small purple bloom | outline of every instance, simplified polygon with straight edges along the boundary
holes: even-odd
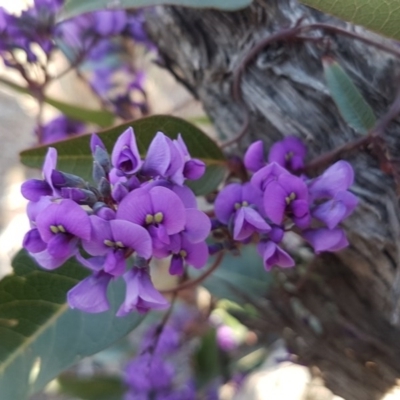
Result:
[[[184,169],[185,163],[184,156],[181,150],[174,144],[172,140],[161,132],[158,132],[152,141],[150,145],[141,171],[146,175],[152,177],[157,177],[169,179],[173,182],[179,185],[182,185],[184,181]]]
[[[296,225],[302,228],[306,228],[310,223],[310,218],[308,198],[308,190],[306,185],[303,180],[289,173],[282,173],[273,180],[270,180],[265,189],[264,194],[264,209],[267,216],[270,220],[276,224],[282,224],[285,214],[287,214],[292,218]]]
[[[335,228],[331,230],[326,228],[319,228],[321,229],[308,230],[304,231],[302,235],[311,245],[314,249],[317,254],[325,251],[334,252],[338,251],[348,246],[349,244],[344,231],[340,228]]]
[[[56,167],[57,163],[57,151],[55,148],[49,147],[46,155],[42,170],[43,180],[32,179],[27,181],[22,184],[21,188],[21,192],[23,196],[27,199],[31,201],[37,202],[43,196],[49,196],[58,194],[53,186],[52,182],[51,177],[53,171]]]
[[[171,243],[169,248],[173,255],[172,256],[169,271],[170,275],[182,275],[184,271],[184,265],[185,263],[192,266],[197,269],[202,268],[207,262],[209,256],[208,247],[204,241],[195,243],[190,242],[187,238],[185,234],[179,234],[171,236]]]
[[[102,271],[99,271],[88,277],[83,280],[69,291],[67,295],[67,299],[69,306],[73,309],[75,308],[90,313],[98,313],[106,311],[110,308],[109,302],[107,298],[107,288],[113,276]]]
[[[135,135],[131,126],[127,130],[120,135],[114,146],[111,157],[112,163],[114,167],[126,174],[132,174],[137,172],[141,168],[142,163],[136,141]]]
[[[337,162],[330,167],[320,176],[316,178],[309,183],[309,191],[312,199],[329,198],[334,197],[337,192],[346,190],[354,183],[354,171],[351,165],[347,162],[342,160]]]
[[[332,199],[327,201],[322,204],[317,206],[312,212],[313,216],[326,224],[329,229],[333,229],[342,221],[346,218],[353,212],[356,207],[358,203],[358,199],[355,195],[348,191],[338,191]]]
[[[85,251],[94,256],[105,256],[104,265],[104,271],[115,276],[119,276],[124,273],[126,265],[126,256],[135,251],[141,258],[149,259],[152,254],[152,243],[148,232],[143,227],[128,221],[120,220],[115,220],[107,221],[92,214],[90,221],[92,228],[92,235],[90,240],[84,240],[82,244]]]
[[[246,168],[252,172],[256,172],[262,168],[266,165],[264,154],[264,143],[260,140],[251,144],[247,150],[244,156],[244,163]]]
[[[169,307],[169,302],[155,289],[151,280],[148,268],[133,268],[124,274],[124,279],[126,283],[126,297],[124,302],[121,306],[117,313],[117,316],[127,316],[133,309],[141,313],[147,313],[150,309],[161,310]]]
[[[237,183],[233,183],[226,186],[218,195],[215,202],[215,212],[216,216],[221,223],[228,224],[233,217],[234,228],[233,232],[235,240],[244,240],[251,236],[254,232],[261,232],[265,233],[269,232],[271,228],[257,210],[262,211],[262,192],[260,191],[250,183],[246,183],[242,185]]]
[[[271,148],[269,153],[268,162],[276,162],[290,171],[297,171],[303,168],[304,164],[304,159],[306,155],[306,148],[302,141],[298,138],[294,136],[289,136],[281,141],[275,143]]]
[[[54,203],[50,205],[38,215],[36,220],[37,228],[43,241],[47,243],[47,250],[49,254],[55,258],[64,258],[69,257],[75,254],[77,250],[78,239],[90,240],[91,234],[91,229],[89,217],[81,207],[71,200],[66,199],[58,203]]]
[[[263,258],[264,264],[264,268],[269,272],[272,268],[272,267],[276,265],[284,268],[293,267],[295,263],[291,256],[281,248],[273,241],[269,241],[267,242],[260,242],[257,247],[258,252]]]
[[[183,204],[179,197],[172,191],[164,187],[157,186],[150,189],[151,190],[141,189],[135,190],[129,193],[121,202],[118,208],[117,214],[117,218],[124,219],[145,227],[149,232],[153,241],[153,247],[162,247],[169,244],[169,235],[175,234],[183,230],[186,222],[186,212]]]
[[[232,216],[242,207],[255,206],[255,210],[262,210],[262,192],[255,187],[250,183],[241,184],[237,183],[233,183],[226,186],[218,195],[215,201],[215,213],[218,220],[224,224],[228,224]]]
[[[200,178],[204,175],[206,169],[206,165],[203,161],[196,159],[192,159],[185,143],[181,135],[182,134],[178,134],[178,139],[173,141],[175,145],[182,154],[184,161],[184,165],[183,174],[185,178],[192,180],[196,180]]]
[[[251,181],[252,185],[263,192],[271,180],[272,181],[277,179],[279,175],[286,174],[290,174],[287,170],[275,162],[273,162],[264,167],[260,169],[252,176]]]

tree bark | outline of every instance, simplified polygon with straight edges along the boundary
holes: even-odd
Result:
[[[349,248],[337,254],[325,254],[319,257],[305,278],[297,268],[280,277],[270,294],[264,310],[269,329],[277,331],[284,337],[290,349],[298,358],[298,362],[319,370],[326,384],[332,391],[348,400],[376,400],[393,387],[400,376],[400,314],[398,304],[400,288],[400,212],[393,177],[382,171],[376,156],[366,148],[345,155],[355,169],[356,183],[351,190],[361,199],[355,214],[344,224],[350,243]],[[262,50],[244,72],[241,82],[243,100],[250,112],[249,131],[238,149],[229,149],[243,153],[250,142],[261,138],[267,146],[289,134],[295,134],[306,141],[309,151],[308,160],[360,137],[343,120],[331,98],[324,79],[321,59],[327,52],[335,58],[352,78],[378,117],[384,114],[395,96],[400,63],[393,56],[342,35],[314,31],[308,35],[316,37],[327,36],[330,42],[280,41]],[[256,0],[252,6],[239,12],[227,13],[211,10],[204,11],[174,7],[159,7],[147,13],[148,30],[159,48],[161,59],[165,65],[201,102],[222,137],[231,138],[238,132],[245,116],[243,106],[232,99],[233,73],[243,58],[259,40],[295,24],[300,17],[304,18],[302,23],[325,22],[367,35],[387,44],[393,44],[388,40],[303,6],[292,0]],[[386,131],[387,153],[394,159],[400,147],[399,122],[394,120]],[[302,279],[300,287],[293,287]]]

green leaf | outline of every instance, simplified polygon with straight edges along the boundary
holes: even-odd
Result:
[[[359,132],[366,134],[375,126],[376,120],[373,110],[365,100],[350,78],[337,62],[336,62],[330,58],[324,58],[323,62],[326,81],[332,97],[345,121],[354,129]]]
[[[201,339],[201,343],[199,348],[194,355],[194,365],[197,387],[201,388],[207,385],[211,381],[218,376],[220,372],[219,351],[216,339],[216,330],[211,327]]]
[[[171,138],[175,138],[181,133],[192,157],[203,160],[207,166],[206,174],[200,179],[187,184],[199,195],[204,195],[216,189],[226,173],[226,163],[222,152],[215,142],[198,128],[186,121],[176,117],[159,115],[137,120],[100,132],[100,136],[108,150],[111,151],[119,135],[130,126],[134,129],[140,153],[144,156],[151,141],[159,130]],[[93,159],[90,149],[90,135],[83,135],[50,145],[58,150],[58,160],[57,169],[80,176],[86,180],[91,181]],[[21,162],[30,167],[41,168],[48,146],[42,146],[27,150],[21,153]]]
[[[83,0],[66,0],[59,19],[66,19],[85,13],[92,11],[104,9],[118,9],[135,8],[159,5],[174,5],[201,8],[213,8],[232,11],[247,7],[252,3],[252,0]]]
[[[114,121],[114,115],[108,111],[104,110],[95,110],[87,109],[83,107],[73,105],[45,96],[44,101],[48,104],[54,107],[60,111],[64,114],[72,119],[88,123],[92,123],[104,128],[112,125]],[[32,95],[29,89],[25,87],[19,85],[4,78],[0,77],[0,82],[20,93]]]
[[[120,378],[109,376],[102,376],[98,375],[90,378],[82,378],[69,374],[65,374],[60,376],[57,380],[60,386],[61,392],[70,396],[77,397],[84,400],[121,400],[125,390],[125,388]]]
[[[273,279],[271,273],[265,271],[261,256],[258,254],[254,245],[246,245],[241,248],[241,254],[235,257],[231,252],[225,255],[221,264],[211,276],[206,279],[203,285],[214,295],[221,299],[227,299],[242,304],[244,300],[243,295],[247,298],[257,299],[265,296]],[[206,268],[205,266],[204,270],[196,271],[192,271],[193,276],[197,276],[203,273]],[[212,264],[214,257],[209,260],[208,266]]]
[[[40,269],[25,251],[20,251],[13,261],[14,274],[6,277],[0,281],[0,386],[1,400],[26,400],[28,396],[38,391],[61,372],[84,357],[94,354],[107,347],[130,332],[142,321],[143,317],[134,313],[125,318],[117,318],[115,314],[124,297],[125,290],[123,282],[119,280],[111,283],[108,293],[111,305],[110,311],[98,314],[89,314],[70,309],[66,303],[66,293],[89,273],[75,261],[69,261],[57,270],[51,272]]]
[[[360,25],[384,35],[400,40],[400,7],[399,0],[310,0],[301,0],[302,3],[317,9],[323,12],[327,13],[356,24]]]

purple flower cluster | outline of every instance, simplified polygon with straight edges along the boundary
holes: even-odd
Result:
[[[145,92],[143,87],[145,75],[143,71],[135,69],[132,63],[132,57],[127,57],[128,49],[126,45],[126,38],[133,39],[134,43],[139,43],[149,50],[154,50],[155,46],[150,42],[144,29],[144,22],[143,13],[139,11],[133,13],[122,10],[101,10],[76,17],[59,24],[56,29],[56,35],[58,44],[71,63],[81,60],[79,68],[88,78],[92,88],[100,98],[111,106],[118,115],[125,119],[133,119],[133,110],[139,110],[142,114],[146,114],[148,109]]]
[[[188,345],[186,334],[186,327],[197,315],[196,310],[192,310],[187,307],[183,307],[174,312],[161,331],[158,325],[150,327],[143,336],[139,348],[139,355],[130,361],[125,368],[124,381],[128,389],[123,400],[146,400],[150,399],[161,400],[192,400],[196,399],[195,385],[190,368],[179,368],[182,360],[192,356],[193,346]],[[185,360],[185,365],[189,364],[189,360]]]
[[[27,63],[34,63],[38,61],[38,55],[35,50],[35,46],[38,46],[44,54],[48,57],[54,47],[53,37],[55,32],[55,17],[62,4],[62,0],[34,0],[33,6],[24,11],[18,16],[7,13],[5,9],[0,6],[0,54],[7,66],[17,68],[17,62],[15,56],[17,51],[24,51]]]
[[[42,268],[51,270],[59,267],[71,257],[76,257],[80,263],[91,270],[92,274],[69,291],[68,302],[71,307],[94,313],[108,310],[107,287],[111,280],[122,276],[127,284],[126,298],[116,315],[124,316],[133,310],[144,313],[151,309],[162,309],[168,307],[168,302],[153,286],[149,271],[149,263],[152,257],[161,258],[171,256],[170,274],[183,274],[185,265],[201,268],[208,260],[208,248],[205,241],[211,229],[211,223],[208,217],[198,209],[194,194],[184,183],[185,179],[198,179],[205,171],[205,164],[199,160],[192,159],[181,136],[174,141],[159,131],[151,143],[146,158],[141,160],[133,128],[128,128],[116,141],[110,157],[101,139],[96,135],[92,135],[91,146],[94,160],[93,178],[97,186],[93,187],[78,176],[65,173],[56,169],[57,153],[54,148],[49,148],[43,168],[43,180],[31,179],[23,184],[21,190],[24,197],[29,200],[27,211],[32,228],[25,236],[23,245]],[[131,254],[135,256],[132,268],[129,264]]]
[[[286,231],[293,230],[310,243],[316,253],[341,250],[349,244],[345,234],[338,224],[350,215],[357,205],[357,198],[348,190],[354,179],[354,173],[350,164],[344,161],[339,161],[326,170],[321,176],[311,179],[298,173],[303,168],[306,149],[303,143],[297,137],[288,137],[271,147],[267,161],[265,161],[263,143],[259,140],[249,147],[244,158],[245,168],[254,173],[248,183],[230,183],[218,195],[215,202],[215,214],[219,222],[227,226],[235,241],[248,242],[254,234],[258,234],[258,251],[263,259],[265,269],[269,270],[275,265],[286,267],[294,266],[294,260],[280,245]]]
[[[7,66],[19,72],[29,88],[35,88],[36,92],[43,91],[45,87],[54,77],[48,68],[56,51],[61,51],[72,65],[89,84],[93,92],[100,98],[102,105],[124,119],[133,119],[148,113],[148,105],[144,85],[145,73],[133,65],[133,57],[129,55],[134,44],[139,44],[149,50],[155,50],[155,47],[148,38],[144,26],[143,11],[103,10],[85,14],[57,24],[56,18],[65,0],[34,0],[33,4],[19,15],[10,14],[0,6],[0,56]],[[47,127],[40,126],[37,130],[39,140],[44,143],[49,141],[47,132],[42,133]],[[63,136],[60,128],[56,138],[63,138],[73,131],[65,131]]]

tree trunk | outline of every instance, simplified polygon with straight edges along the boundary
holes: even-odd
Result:
[[[355,214],[344,224],[351,246],[338,254],[326,254],[319,257],[305,278],[297,268],[285,274],[285,283],[278,279],[265,310],[266,323],[284,337],[290,350],[297,356],[298,362],[319,370],[327,386],[335,393],[349,400],[376,400],[393,387],[400,376],[400,314],[398,306],[400,287],[400,222],[399,204],[392,176],[382,171],[376,156],[364,148],[346,155],[356,171],[356,183],[351,190],[361,199]],[[243,152],[251,141],[261,138],[268,147],[275,141],[289,134],[296,134],[308,143],[309,160],[360,136],[344,122],[330,96],[324,80],[321,58],[327,53],[333,56],[350,75],[378,116],[383,115],[395,97],[396,79],[400,63],[393,56],[342,35],[314,31],[308,35],[329,37],[329,47],[325,42],[295,41],[279,41],[262,50],[244,72],[241,82],[243,100],[250,112],[249,132],[236,151]],[[386,43],[390,41],[303,6],[292,0],[256,0],[252,6],[243,11],[228,13],[171,7],[158,8],[147,13],[149,32],[156,43],[165,66],[201,101],[222,137],[231,138],[238,132],[245,117],[243,106],[232,99],[233,71],[258,40],[295,24],[303,16],[303,23],[324,22],[362,33]],[[385,134],[388,154],[394,156],[400,148],[399,124],[395,120]]]

